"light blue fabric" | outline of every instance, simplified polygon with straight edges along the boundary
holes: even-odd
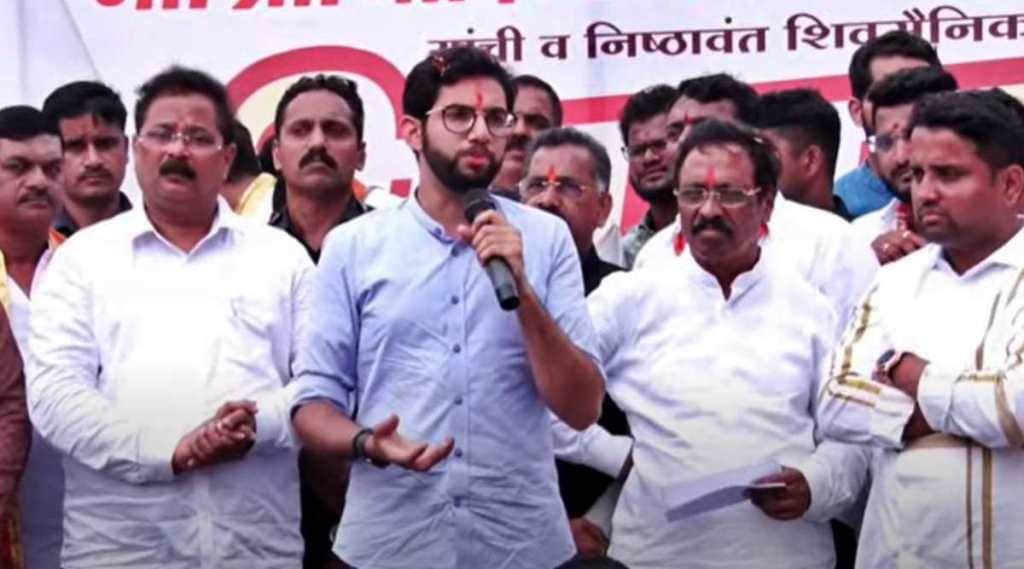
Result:
[[[851,216],[855,218],[882,208],[896,196],[885,182],[865,163],[836,180],[834,193],[841,198]]]
[[[363,426],[375,425],[394,412],[400,417],[399,432],[408,438],[438,444],[451,435],[457,443],[452,455],[426,474],[393,467],[379,469],[361,462],[353,466],[345,509],[334,550],[344,561],[361,569],[399,568],[432,569],[534,569],[555,567],[576,553],[559,495],[553,459],[549,412],[536,389],[516,313],[502,311],[473,249],[449,235],[411,198],[394,208],[374,211],[333,230],[328,236],[314,280],[314,306],[318,307],[297,359],[297,405],[315,399],[328,399]],[[547,310],[573,342],[597,362],[593,327],[586,309],[578,256],[565,223],[556,217],[497,197],[500,212],[522,232],[527,277]]]

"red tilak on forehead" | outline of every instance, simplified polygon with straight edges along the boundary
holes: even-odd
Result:
[[[718,184],[716,172],[715,168],[713,166],[709,166],[706,172],[705,183],[705,187],[710,188],[715,188]]]
[[[550,165],[548,169],[546,178],[549,184],[553,184],[557,181],[557,177],[554,165]]]
[[[483,100],[484,98],[482,94],[479,90],[476,90],[475,93],[476,108],[478,111],[483,109]]]

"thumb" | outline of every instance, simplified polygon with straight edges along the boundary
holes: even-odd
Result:
[[[471,242],[475,233],[473,229],[470,225],[463,224],[459,224],[456,228],[456,232],[459,237],[464,241]]]
[[[394,433],[397,429],[399,423],[399,419],[397,415],[392,414],[386,419],[374,427],[373,432],[374,437],[387,437]]]

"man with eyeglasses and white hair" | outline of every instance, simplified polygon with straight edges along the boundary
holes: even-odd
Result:
[[[558,495],[549,414],[580,430],[597,421],[603,395],[603,377],[596,363],[593,329],[584,301],[580,265],[570,232],[561,220],[504,198],[475,198],[477,205],[493,199],[493,207],[467,220],[467,193],[488,187],[497,170],[515,119],[510,110],[515,89],[506,70],[487,52],[467,46],[438,51],[415,65],[405,82],[401,131],[417,159],[420,179],[416,191],[398,207],[370,212],[331,231],[313,278],[313,304],[318,307],[301,342],[293,423],[307,450],[355,458],[334,551],[341,560],[357,568],[481,568],[532,569],[557,566],[574,556],[575,549]],[[506,263],[518,293],[519,307],[502,309],[482,265],[490,261]]]
[[[47,277],[33,297],[27,373],[28,400],[35,428],[62,454],[66,477],[61,566],[68,569],[162,567],[166,569],[201,567],[296,568],[304,550],[299,530],[299,486],[296,445],[289,424],[289,383],[298,327],[308,321],[305,282],[312,265],[302,246],[276,228],[241,220],[218,195],[234,155],[232,116],[224,86],[200,71],[174,67],[151,78],[139,90],[135,113],[137,134],[132,143],[135,167],[145,206],[81,230],[54,255]]]

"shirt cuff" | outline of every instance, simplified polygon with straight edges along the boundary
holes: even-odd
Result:
[[[295,437],[291,426],[289,412],[291,399],[289,385],[281,390],[256,398],[257,410],[255,417],[256,432],[254,442],[254,451],[266,447],[281,448],[290,448],[295,446]]]
[[[881,447],[898,449],[903,447],[903,432],[915,408],[916,404],[912,398],[903,392],[893,387],[879,384],[881,388],[874,407],[871,411],[870,427],[872,437]]]
[[[616,479],[620,476],[622,469],[631,453],[634,441],[631,437],[620,435],[612,435],[602,428],[595,433],[593,440],[589,441],[586,453],[587,459],[587,465]]]
[[[289,405],[289,417],[293,416],[299,407],[316,400],[327,400],[336,406],[347,416],[351,417],[350,408],[350,392],[343,388],[337,379],[308,373],[302,374],[293,381],[292,396]]]
[[[809,487],[811,497],[810,506],[803,516],[805,520],[817,522],[828,519],[833,500],[832,491],[833,486],[828,466],[819,461],[816,455],[812,454],[801,463],[793,467],[802,473]]]
[[[141,429],[139,436],[139,443],[137,464],[140,468],[126,476],[133,484],[142,484],[150,482],[168,482],[174,480],[175,476],[172,465],[174,453],[184,434],[164,427],[158,428],[149,427]]]
[[[918,385],[918,397],[917,402],[926,421],[932,429],[942,432],[952,404],[955,380],[932,365],[927,365],[924,369]]]

